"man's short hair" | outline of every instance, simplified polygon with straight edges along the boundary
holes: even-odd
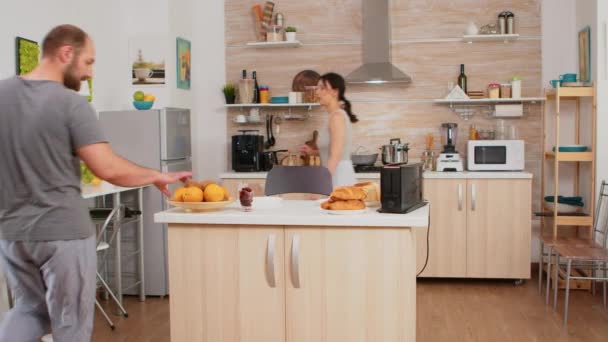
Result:
[[[52,55],[61,47],[67,45],[71,46],[78,52],[83,48],[88,37],[87,33],[81,29],[73,25],[65,24],[66,25],[61,25],[54,28],[47,34],[42,43],[42,49],[43,57]]]

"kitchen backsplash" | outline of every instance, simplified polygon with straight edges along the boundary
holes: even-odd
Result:
[[[445,97],[449,82],[455,83],[461,63],[465,64],[469,90],[486,90],[487,84],[496,81],[503,82],[515,75],[522,77],[522,97],[537,97],[542,95],[541,74],[541,55],[540,0],[463,0],[443,1],[410,0],[406,1],[391,1],[392,63],[414,79],[410,85],[347,85],[347,96],[353,103],[353,110],[362,121],[354,125],[353,150],[360,146],[374,152],[391,138],[397,137],[410,144],[410,158],[419,158],[424,148],[426,133],[436,134],[434,150],[438,153],[441,148],[440,125],[444,122],[455,122],[459,124],[459,140],[457,148],[464,156],[469,126],[473,124],[480,128],[491,128],[497,121],[486,114],[477,114],[468,121],[463,120],[446,106],[432,104],[432,100]],[[298,27],[298,38],[305,46],[293,49],[254,49],[246,47],[246,43],[255,40],[251,7],[262,0],[226,0],[226,76],[228,81],[238,81],[242,69],[257,70],[259,85],[269,85],[272,96],[287,95],[294,76],[303,69],[313,69],[321,74],[331,71],[346,75],[361,65],[361,0],[329,0],[321,2],[304,2],[293,0],[275,1],[275,10],[284,14],[287,25]],[[506,121],[516,127],[519,137],[526,141],[526,168],[535,175],[534,198],[538,198],[540,189],[541,137],[542,104],[524,104],[525,117]],[[495,22],[497,14],[508,9],[516,14],[516,32],[522,37],[514,42],[475,42],[471,45],[459,40],[471,19],[479,26]],[[304,121],[283,121],[273,149],[294,149],[311,138],[313,130],[325,127],[328,115],[317,107],[310,111],[310,118]],[[248,114],[247,110],[235,109],[228,110],[228,139],[240,129],[259,129],[261,134],[265,134],[265,126],[240,126],[231,121],[239,114]],[[288,109],[261,109],[261,114],[274,114],[289,113]],[[291,113],[304,114],[308,112],[307,108],[292,109]]]

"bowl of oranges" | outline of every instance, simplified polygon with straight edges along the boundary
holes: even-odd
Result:
[[[234,202],[236,199],[231,198],[228,190],[212,181],[204,181],[200,182],[190,181],[183,186],[177,189],[168,203],[173,206],[182,208],[188,211],[201,211],[218,210]]]

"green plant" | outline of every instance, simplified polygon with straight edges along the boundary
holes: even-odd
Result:
[[[292,26],[288,26],[285,31],[286,32],[297,32],[297,29],[296,28]]]
[[[235,96],[236,92],[236,88],[234,84],[230,83],[227,83],[222,89],[223,92],[225,96],[230,97],[231,97]]]

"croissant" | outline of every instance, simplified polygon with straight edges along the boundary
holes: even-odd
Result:
[[[330,194],[330,198],[335,201],[340,200],[364,200],[367,196],[366,192],[363,188],[359,187],[347,186],[342,187],[338,187]]]
[[[338,201],[331,203],[329,203],[329,209],[332,210],[356,210],[365,209],[366,207],[365,203],[361,200],[347,200],[345,201]]]
[[[327,210],[331,209],[330,208],[330,201],[325,201],[321,203],[321,208]]]

